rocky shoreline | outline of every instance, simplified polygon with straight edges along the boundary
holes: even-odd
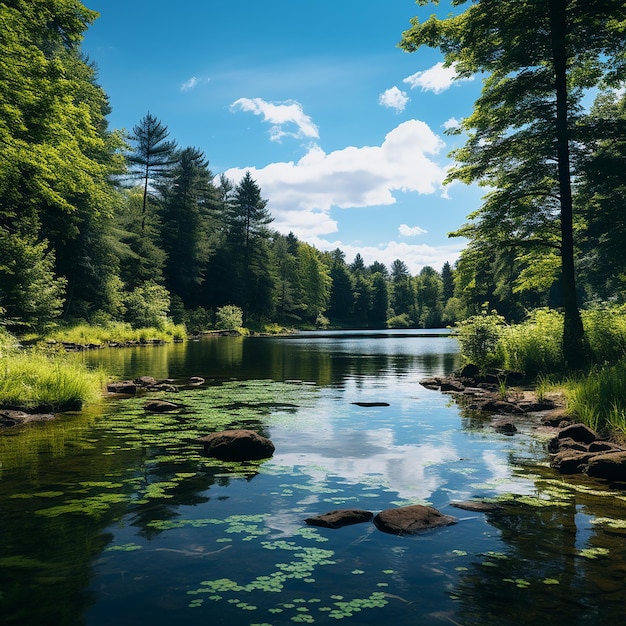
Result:
[[[504,373],[481,375],[472,366],[468,366],[457,375],[427,378],[419,382],[425,387],[452,395],[464,409],[492,416],[492,425],[495,430],[503,434],[512,436],[517,432],[520,418],[535,421],[534,428],[553,435],[548,444],[547,450],[550,456],[550,466],[561,474],[572,474],[581,473],[591,477],[626,484],[626,442],[600,434],[583,424],[575,422],[575,417],[567,414],[564,398],[557,394],[539,399],[534,391],[520,387],[511,388],[507,385],[524,382],[520,374]]]

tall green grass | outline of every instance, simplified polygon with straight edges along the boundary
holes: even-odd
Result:
[[[0,336],[0,406],[26,410],[38,408],[48,410],[76,409],[81,407],[84,402],[97,400],[100,396],[106,380],[103,372],[90,370],[83,364],[75,359],[71,359],[64,355],[52,355],[36,350],[19,350],[15,339],[3,332]]]
[[[85,345],[91,344],[102,345],[113,343],[137,342],[155,340],[169,341],[186,339],[187,335],[186,327],[182,324],[175,324],[171,322],[164,323],[161,328],[133,328],[130,324],[122,322],[112,322],[102,325],[81,324],[59,329],[48,335],[47,339],[60,342],[67,342]]]
[[[596,369],[586,375],[568,379],[564,384],[568,406],[568,411],[590,427],[602,432],[617,431],[626,434],[626,359],[616,364]]]

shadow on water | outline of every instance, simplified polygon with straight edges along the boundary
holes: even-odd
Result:
[[[524,432],[512,438],[496,434],[485,416],[464,414],[445,396],[419,386],[420,378],[447,373],[458,366],[458,353],[451,337],[414,337],[392,333],[374,337],[353,334],[305,338],[222,338],[166,347],[103,351],[77,356],[127,379],[146,374],[184,382],[191,374],[207,379],[203,387],[125,399],[109,399],[85,411],[0,435],[0,612],[2,624],[83,626],[138,624],[229,625],[313,623],[396,624],[534,624],[548,618],[553,624],[616,624],[624,603],[626,572],[624,491],[579,478],[557,478],[546,465],[545,444]],[[336,508],[357,507],[375,511],[422,501],[460,518],[458,525],[411,539],[385,535],[368,523],[333,531],[305,526],[304,518]],[[271,437],[277,447],[273,459],[250,463],[226,463],[204,456],[196,437],[229,427],[248,427]],[[472,498],[498,501],[500,510],[484,515],[453,509],[449,501]],[[151,414],[143,407],[152,396],[173,399],[182,409],[172,414]],[[383,401],[390,406],[356,407],[354,400]]]

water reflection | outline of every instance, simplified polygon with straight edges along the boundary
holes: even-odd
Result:
[[[108,401],[85,412],[0,437],[0,612],[6,624],[120,625],[148,622],[153,626],[221,624],[226,625],[320,623],[378,624],[383,623],[531,624],[540,621],[550,609],[550,622],[576,624],[616,623],[624,596],[626,561],[620,527],[626,503],[619,491],[609,501],[581,479],[557,480],[543,465],[543,446],[523,433],[511,438],[496,434],[482,415],[464,415],[447,397],[419,386],[422,377],[447,373],[459,364],[454,338],[387,333],[380,337],[333,334],[322,338],[215,338],[185,345],[106,351],[80,356],[94,366],[102,363],[121,379],[145,375],[182,380],[197,374],[209,382],[201,388],[181,391],[174,398],[185,408],[173,415],[151,415],[144,410],[144,398]],[[328,532],[305,527],[304,517],[354,505],[371,511],[423,501],[459,518],[459,524],[415,539],[384,535],[368,524]],[[195,437],[230,426],[247,426],[271,436],[277,451],[271,460],[249,464],[224,463],[204,457]],[[501,512],[485,515],[454,510],[448,503],[472,497],[505,499]],[[389,406],[360,407],[354,401],[385,401]]]

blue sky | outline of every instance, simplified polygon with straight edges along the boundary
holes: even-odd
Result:
[[[480,90],[480,80],[451,82],[453,72],[441,67],[441,54],[428,48],[408,55],[396,46],[413,15],[425,19],[433,12],[444,14],[451,10],[445,0],[438,6],[419,7],[411,0],[318,0],[314,3],[284,0],[220,2],[209,0],[83,0],[101,16],[87,32],[82,48],[99,67],[99,81],[109,96],[113,111],[109,118],[111,127],[129,130],[149,111],[162,121],[181,147],[196,146],[205,152],[214,175],[225,173],[237,183],[247,169],[260,186],[274,219],[273,227],[284,233],[291,232],[322,250],[343,249],[349,263],[359,251],[368,264],[376,260],[388,265],[400,257],[415,274],[426,264],[440,269],[445,260],[454,263],[464,242],[446,235],[464,223],[466,216],[480,205],[480,190],[458,184],[442,187],[450,151],[463,139],[445,136],[444,128],[468,115]]]

